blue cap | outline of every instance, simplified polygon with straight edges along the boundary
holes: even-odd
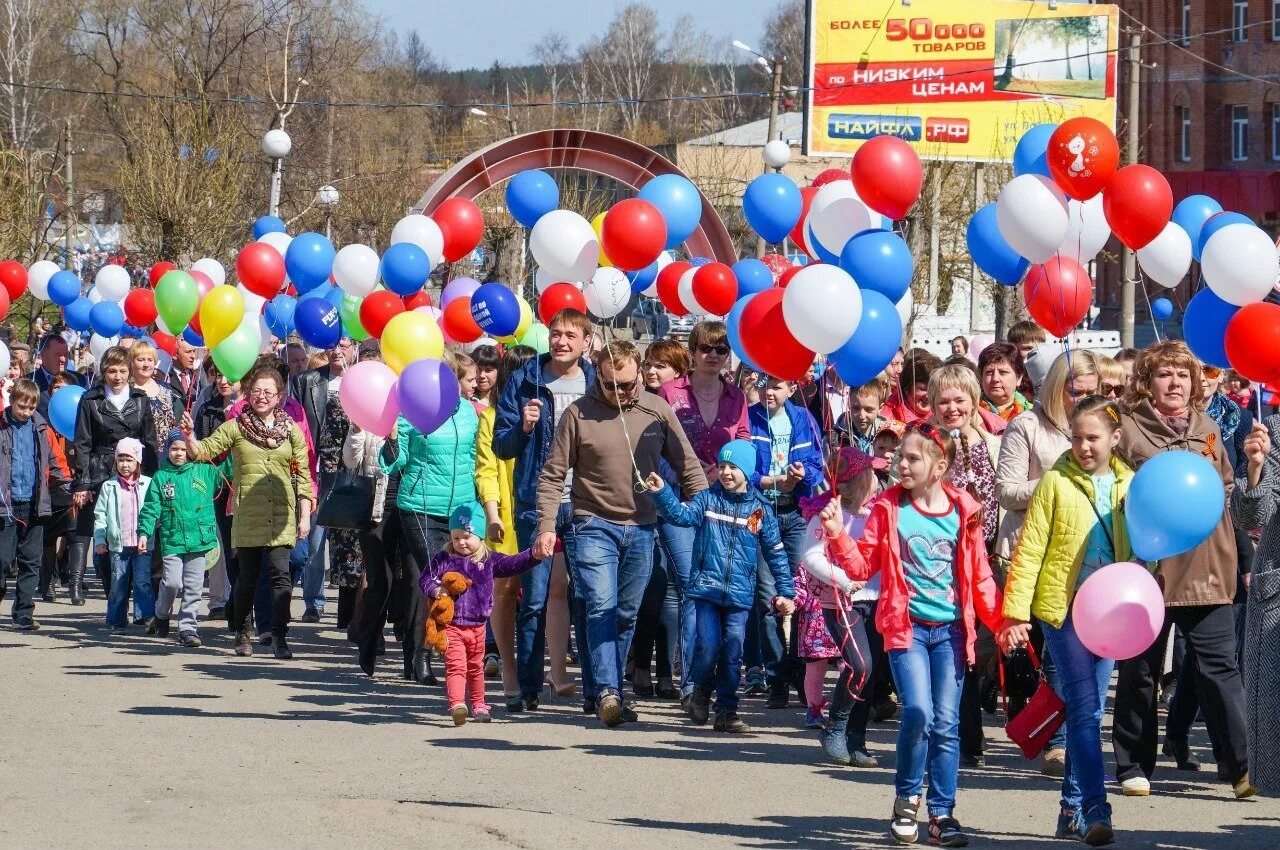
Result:
[[[717,456],[718,463],[730,463],[739,468],[749,480],[757,470],[757,457],[755,447],[747,440],[738,439],[731,441],[723,446]]]
[[[449,519],[449,530],[465,530],[484,540],[487,532],[487,518],[481,505],[477,502],[472,501],[458,506],[452,512]]]

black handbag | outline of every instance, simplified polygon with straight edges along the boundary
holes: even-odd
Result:
[[[366,531],[372,530],[376,525],[372,519],[374,496],[374,479],[343,468],[336,473],[332,488],[324,496],[319,508],[316,521],[317,525],[327,528]]]

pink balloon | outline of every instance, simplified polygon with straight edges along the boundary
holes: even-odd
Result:
[[[200,298],[202,299],[213,289],[214,284],[211,278],[203,272],[198,270],[193,270],[188,272],[196,282]]]
[[[986,333],[981,333],[969,338],[970,345],[969,356],[976,363],[984,349],[995,341],[994,335]]]
[[[350,420],[360,428],[383,437],[390,434],[400,410],[396,390],[397,376],[391,368],[378,361],[363,361],[348,369],[340,385],[339,394],[341,403]]]
[[[1152,645],[1159,635],[1164,622],[1165,608],[1163,593],[1153,576],[1143,565],[1130,562],[1121,562],[1101,568],[1086,580],[1076,594],[1072,607],[1072,621],[1077,635],[1086,648],[1099,657],[1117,660],[1126,660],[1138,656]]]

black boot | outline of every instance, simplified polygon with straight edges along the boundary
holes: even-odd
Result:
[[[357,592],[357,588],[338,588],[338,604],[336,628],[341,631],[347,630],[350,625],[354,612]]]
[[[272,643],[274,658],[281,660],[287,660],[292,659],[293,655],[288,645],[284,635],[275,635]]]
[[[67,569],[69,580],[69,592],[71,605],[80,606],[85,605],[83,582],[88,552],[88,539],[76,537],[69,543]]]

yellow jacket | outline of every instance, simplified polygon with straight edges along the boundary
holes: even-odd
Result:
[[[496,413],[494,406],[490,406],[481,413],[477,435],[476,458],[476,485],[479,501],[484,504],[490,501],[497,501],[499,514],[505,530],[503,543],[489,544],[493,550],[504,554],[513,555],[518,553],[514,516],[514,471],[515,461],[500,459],[492,448]]]
[[[1070,452],[1066,452],[1041,479],[1033,494],[1012,560],[1005,588],[1003,610],[1006,617],[1028,622],[1032,615],[1056,628],[1061,627],[1068,613],[1089,535],[1099,522],[1092,506],[1094,494],[1091,476],[1081,468]],[[1111,537],[1117,562],[1131,560],[1133,556],[1123,516],[1123,504],[1134,472],[1114,454],[1110,465],[1117,478],[1112,490]]]

